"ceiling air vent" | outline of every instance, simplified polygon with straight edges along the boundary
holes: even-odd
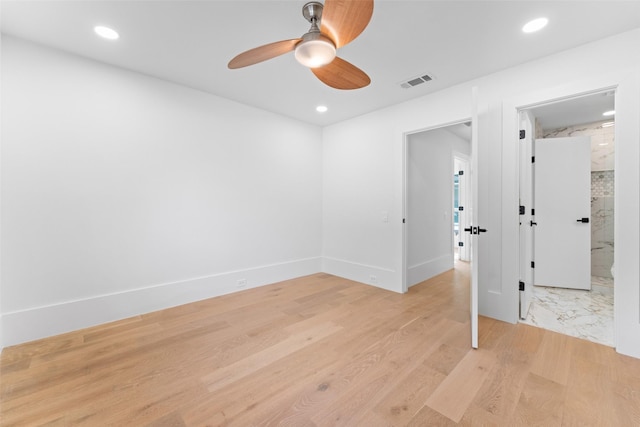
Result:
[[[433,76],[432,76],[428,74],[425,74],[420,76],[409,79],[408,80],[401,83],[400,84],[401,87],[405,89],[411,88],[430,81],[433,80]]]

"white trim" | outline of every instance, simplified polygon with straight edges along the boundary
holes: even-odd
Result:
[[[329,274],[358,282],[394,292],[398,292],[397,288],[393,286],[396,276],[396,271],[392,269],[383,267],[369,265],[330,257],[323,257],[323,272]],[[375,281],[370,280],[372,275],[376,277]]]
[[[184,280],[82,299],[3,313],[2,318],[5,347],[89,327],[201,300],[316,273],[321,270],[322,260],[319,256],[303,259]],[[241,279],[247,280],[246,286],[238,287],[237,282]]]
[[[447,254],[436,258],[413,265],[408,267],[407,272],[408,279],[407,279],[409,287],[422,282],[447,271],[453,268],[453,260],[451,254]]]

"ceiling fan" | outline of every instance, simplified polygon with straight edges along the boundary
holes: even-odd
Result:
[[[295,57],[301,64],[309,67],[316,77],[328,86],[338,89],[357,89],[369,85],[370,79],[366,73],[350,63],[336,56],[336,50],[354,40],[367,27],[373,12],[373,0],[325,0],[324,6],[321,2],[313,1],[304,4],[302,11],[304,18],[312,24],[310,30],[300,38],[280,41],[268,44],[243,52],[232,59],[228,64],[228,68],[235,69],[249,66],[281,55],[291,51],[295,51]]]

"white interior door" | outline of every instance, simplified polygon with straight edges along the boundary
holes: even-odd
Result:
[[[590,222],[590,193],[591,145],[589,137],[538,139],[535,142],[534,184],[535,216],[535,280],[535,285],[579,289],[591,289],[590,270],[591,235]]]

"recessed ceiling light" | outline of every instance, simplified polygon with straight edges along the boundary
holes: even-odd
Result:
[[[607,111],[603,113],[603,116],[611,116],[615,115],[615,110],[609,110],[611,111]]]
[[[323,105],[320,105],[316,107],[316,111],[320,113],[324,113],[324,112],[328,111],[328,107]]]
[[[548,19],[544,17],[542,17],[532,20],[527,23],[522,27],[522,31],[526,33],[532,33],[540,30],[545,27],[548,23]]]
[[[102,26],[96,26],[95,28],[94,26],[94,31],[100,36],[106,39],[113,40],[115,40],[119,38],[119,34],[114,30],[108,27]]]

